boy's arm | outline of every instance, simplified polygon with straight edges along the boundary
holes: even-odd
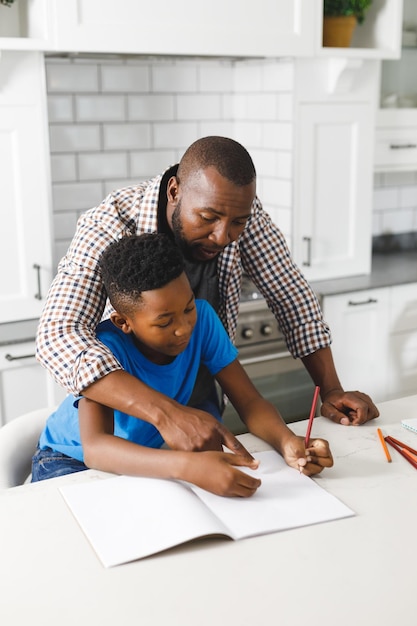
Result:
[[[114,435],[114,410],[83,397],[78,403],[78,413],[81,439],[84,455],[84,462],[88,467],[118,474],[184,480],[199,486],[218,495],[247,497],[253,494],[260,485],[260,481],[238,470],[236,466],[246,466],[256,469],[257,461],[244,459],[241,455],[213,451],[193,452],[148,448]]]
[[[318,473],[325,467],[330,467],[334,464],[327,441],[320,439],[312,439],[309,448],[305,450],[304,439],[295,435],[287,426],[276,408],[261,396],[249,378],[237,359],[217,374],[216,378],[250,432],[272,445],[284,458],[289,465],[298,469],[303,468],[304,473],[310,475]]]

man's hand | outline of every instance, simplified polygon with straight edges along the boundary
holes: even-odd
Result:
[[[158,429],[170,449],[188,451],[223,451],[223,445],[236,454],[240,455],[247,461],[254,461],[253,457],[230,431],[210,414],[204,411],[191,407],[178,405],[163,422],[158,422]]]
[[[371,399],[367,394],[357,391],[351,391],[345,392],[341,390],[333,390],[325,395],[321,408],[321,414],[334,422],[344,425],[360,425],[379,416],[379,411]]]

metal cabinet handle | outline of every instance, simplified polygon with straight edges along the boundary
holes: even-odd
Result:
[[[411,149],[416,149],[417,147],[417,145],[409,143],[410,144],[390,144],[390,149],[394,150]]]
[[[43,299],[42,298],[41,287],[41,277],[40,273],[41,267],[39,264],[33,264],[33,269],[35,269],[37,274],[37,284],[38,290],[34,297],[39,300]]]
[[[355,302],[356,301],[348,301],[348,305],[351,306],[358,306],[376,303],[378,302],[377,300],[372,298],[368,298],[367,300]]]
[[[311,266],[311,237],[305,237],[307,236],[303,237],[303,241],[306,241],[307,243],[307,261],[305,261],[301,264],[304,266]]]
[[[6,354],[5,357],[6,360],[11,362],[12,361],[20,360],[30,358],[34,358],[35,356],[35,354],[25,354],[27,355],[14,356],[10,354]]]

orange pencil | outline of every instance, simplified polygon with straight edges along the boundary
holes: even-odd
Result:
[[[380,428],[377,428],[377,432],[379,439],[384,451],[387,461],[390,462],[392,461],[390,454],[384,439],[382,432]]]
[[[412,460],[417,463],[417,455],[414,454],[409,451],[405,448],[403,448],[403,453]]]

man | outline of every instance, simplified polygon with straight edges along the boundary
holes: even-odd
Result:
[[[321,388],[322,414],[336,422],[357,425],[379,416],[378,410],[366,393],[344,391],[336,373],[330,348],[330,332],[323,319],[317,299],[291,258],[283,236],[264,211],[256,194],[256,173],[250,154],[238,143],[225,137],[207,137],[196,141],[188,148],[179,164],[153,179],[115,192],[80,218],[75,236],[52,284],[39,325],[37,340],[38,359],[68,391],[148,421],[156,427],[170,447],[185,450],[220,449],[223,443],[233,450],[241,450],[241,445],[213,415],[218,417],[212,379],[202,370],[188,407],[182,407],[162,394],[158,394],[124,371],[116,359],[95,337],[95,330],[105,309],[106,294],[102,284],[98,263],[102,252],[111,242],[127,235],[158,231],[170,234],[181,248],[186,258],[186,272],[196,297],[208,300],[217,311],[232,341],[236,330],[242,271],[246,271],[265,298],[275,315],[293,356],[301,359],[316,385]]]

